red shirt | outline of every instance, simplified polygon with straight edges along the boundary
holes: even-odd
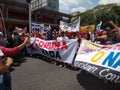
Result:
[[[3,52],[5,56],[17,55],[16,54],[21,50],[17,47],[11,48],[7,48],[3,46],[0,46],[1,51]]]

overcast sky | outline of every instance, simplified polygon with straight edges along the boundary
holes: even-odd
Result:
[[[96,6],[99,4],[105,4],[103,5],[107,4],[116,3],[120,3],[120,0],[59,0],[60,4],[60,8],[59,6],[60,10],[60,12],[67,13],[69,14],[70,13],[77,11],[83,12]]]

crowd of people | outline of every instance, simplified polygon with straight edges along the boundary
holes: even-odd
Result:
[[[88,31],[86,30],[78,32],[70,32],[59,30],[52,30],[46,31],[43,33],[42,34],[37,31],[35,31],[31,33],[23,33],[20,35],[16,32],[14,31],[11,33],[7,35],[7,37],[4,36],[2,32],[0,32],[0,45],[1,43],[0,50],[0,90],[11,90],[11,79],[6,80],[6,78],[10,77],[8,73],[9,73],[8,71],[11,65],[17,64],[20,63],[19,60],[22,57],[20,56],[24,56],[28,55],[26,49],[25,45],[29,42],[29,38],[34,37],[36,37],[45,40],[64,40],[77,39],[80,46],[81,40],[83,38],[87,40],[89,40],[95,43],[104,45],[108,45],[115,44],[120,42],[120,28],[112,21],[108,22],[114,27],[114,29],[108,28],[105,29],[107,30],[96,30],[93,32]],[[67,67],[68,65],[67,63],[59,62],[50,58],[44,57],[51,63],[55,65],[59,65],[60,67],[62,66]],[[32,52],[30,56],[34,56],[32,54]],[[6,83],[7,81],[7,85]]]

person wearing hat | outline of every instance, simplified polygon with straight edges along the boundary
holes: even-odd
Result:
[[[103,30],[98,30],[97,32],[96,30],[94,43],[101,44],[105,44],[105,42],[107,38],[107,37],[106,33],[103,33]]]
[[[90,35],[88,31],[87,30],[83,30],[81,33],[82,37],[83,38],[87,40],[90,40]]]

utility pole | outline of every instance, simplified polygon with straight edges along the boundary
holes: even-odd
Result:
[[[32,18],[31,20],[32,13],[33,11],[41,8],[47,5],[48,3],[48,1],[46,0],[31,0],[31,2],[29,4],[29,32],[31,33],[32,32],[31,28],[32,20],[31,22]]]
[[[5,30],[4,29],[5,33],[5,37],[6,35],[6,29],[3,16],[1,8],[0,7],[0,12],[2,20],[2,23]]]

